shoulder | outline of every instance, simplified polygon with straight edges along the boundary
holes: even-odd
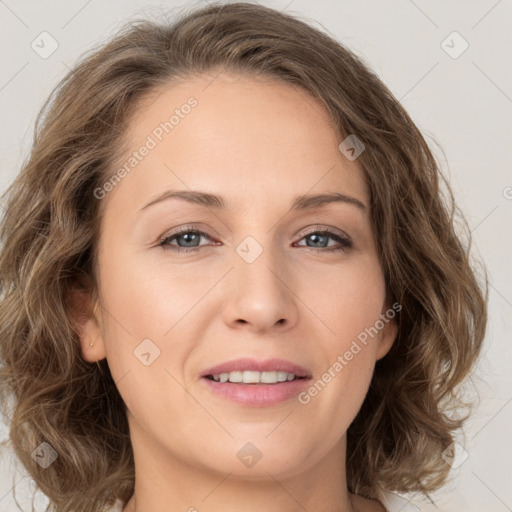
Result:
[[[109,509],[104,512],[122,512],[124,507],[125,503],[118,499],[117,499],[113,506]]]
[[[382,491],[378,497],[379,500],[385,508],[387,512],[420,512],[420,508],[415,505],[409,500],[397,494],[390,492],[386,491]]]

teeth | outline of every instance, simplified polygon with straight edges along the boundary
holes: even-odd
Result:
[[[280,382],[290,381],[298,378],[292,373],[283,372],[279,371],[275,372],[241,371],[232,371],[234,372],[224,373],[212,377],[215,381],[223,383],[228,381],[232,383],[256,384],[260,383],[273,384]]]

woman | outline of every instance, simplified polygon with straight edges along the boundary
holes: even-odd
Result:
[[[450,468],[442,457],[466,417],[447,413],[460,402],[457,392],[477,358],[485,332],[487,291],[477,282],[469,262],[469,247],[454,233],[453,200],[448,184],[444,197],[439,188],[440,173],[427,144],[409,116],[376,75],[346,48],[298,19],[259,5],[236,3],[195,10],[171,24],[143,22],[127,25],[115,38],[86,57],[63,79],[41,113],[31,155],[10,189],[2,227],[0,329],[2,401],[13,450],[57,511],[121,510],[125,512],[266,510],[365,511],[406,510],[395,492],[427,493],[444,485]]]

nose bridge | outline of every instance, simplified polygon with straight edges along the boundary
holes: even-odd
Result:
[[[262,193],[255,191],[255,195],[251,198],[249,197],[238,205],[240,209],[240,214],[236,223],[235,230],[242,238],[234,248],[236,254],[234,270],[238,277],[241,286],[250,284],[253,292],[267,293],[271,291],[286,295],[286,291],[282,289],[284,285],[279,279],[289,280],[290,278],[285,259],[277,231],[278,223],[284,212],[274,210],[268,197],[262,202],[256,198],[262,197]]]
[[[226,310],[228,322],[241,322],[251,324],[255,329],[260,330],[271,327],[277,323],[289,323],[295,320],[296,312],[290,284],[285,283],[290,273],[284,271],[284,264],[283,257],[274,243],[272,233],[260,231],[254,235],[248,235],[235,247],[235,251],[231,276],[232,287],[229,287],[229,305]]]
[[[279,254],[274,242],[272,235],[268,233],[261,233],[254,235],[247,235],[235,248],[236,257],[234,264],[238,282],[241,287],[249,286],[254,291],[259,290],[265,293],[269,291],[277,292],[282,285],[275,275],[279,273],[284,274],[283,269],[279,272],[278,268],[282,262],[282,258]]]

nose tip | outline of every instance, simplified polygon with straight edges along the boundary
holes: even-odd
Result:
[[[273,327],[283,328],[288,325],[293,323],[293,319],[297,317],[296,305],[293,299],[292,286],[287,285],[285,281],[271,268],[272,262],[270,252],[263,252],[250,264],[243,257],[231,274],[231,282],[236,287],[226,292],[230,294],[229,306],[225,310],[228,320],[232,326],[250,326],[254,332],[260,334]],[[251,250],[251,242],[248,242],[249,253]]]

